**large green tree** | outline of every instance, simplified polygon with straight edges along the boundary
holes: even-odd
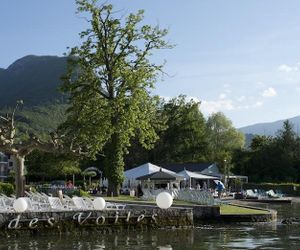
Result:
[[[185,96],[180,96],[163,104],[161,114],[166,120],[167,129],[162,131],[160,134],[160,139],[153,150],[151,152],[151,161],[158,163],[169,163],[176,162],[180,163],[205,161],[207,145],[205,119],[199,108],[200,103],[193,100],[187,100]]]
[[[137,137],[142,145],[147,148],[151,147],[158,138],[152,122],[156,112],[156,101],[151,97],[149,92],[157,80],[158,73],[162,71],[163,66],[150,59],[154,50],[172,47],[164,40],[167,30],[141,24],[143,17],[143,11],[123,17],[119,12],[114,12],[112,5],[106,4],[98,6],[97,1],[77,0],[78,10],[81,15],[85,14],[90,27],[81,33],[82,45],[72,48],[69,54],[69,69],[68,74],[64,76],[63,90],[69,94],[71,107],[68,112],[67,122],[63,126],[67,138],[73,138],[71,144],[82,145],[92,158],[100,151],[104,154],[104,164],[105,174],[109,181],[109,187],[108,194],[118,195],[120,185],[123,181],[124,157],[128,150],[132,138]],[[77,134],[74,136],[67,136]]]
[[[209,149],[208,159],[213,162],[217,162],[221,168],[221,171],[226,174],[228,174],[231,166],[230,162],[234,151],[236,149],[242,148],[244,144],[244,135],[240,131],[233,127],[232,123],[223,113],[219,112],[213,114],[208,118],[207,123],[207,134]]]

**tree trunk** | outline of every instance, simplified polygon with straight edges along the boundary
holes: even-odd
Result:
[[[111,139],[111,141],[107,146],[105,152],[104,166],[105,174],[108,180],[108,190],[107,195],[110,196],[119,196],[120,192],[120,188],[123,182],[124,178],[124,153],[122,145],[118,134],[114,134]]]
[[[25,156],[21,156],[17,154],[16,156],[15,154],[16,164],[16,173],[15,177],[16,191],[16,195],[18,197],[16,198],[25,196],[25,178],[24,171],[25,165],[24,167]]]
[[[121,185],[119,184],[115,184],[109,181],[108,186],[107,196],[112,197],[116,197],[120,195],[120,191]]]

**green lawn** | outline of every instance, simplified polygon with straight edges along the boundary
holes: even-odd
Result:
[[[220,206],[220,211],[221,215],[234,214],[240,215],[253,214],[267,214],[268,212],[268,211],[256,209],[242,207],[231,205],[225,205],[225,204]]]
[[[223,204],[221,205],[220,206],[220,211],[221,215],[234,214],[238,215],[255,214],[266,214],[269,212],[268,211],[257,209],[248,208],[231,205]],[[146,203],[150,203],[155,204],[155,201],[144,201],[136,197],[132,197],[124,195],[120,195],[119,197],[104,197],[105,200],[110,201],[117,201],[124,202],[128,201],[142,203],[140,204]],[[189,202],[174,200],[174,204],[177,205],[196,205],[194,204]]]
[[[154,200],[150,201],[144,201],[139,198],[135,197],[131,197],[126,195],[121,195],[117,197],[103,197],[105,200],[110,201],[117,201],[124,202],[129,201],[143,203],[151,203],[155,204],[156,202]],[[174,200],[174,204],[179,205],[194,205],[193,203],[182,201]]]

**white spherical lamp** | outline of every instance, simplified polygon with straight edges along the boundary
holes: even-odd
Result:
[[[156,198],[156,203],[158,207],[162,209],[166,209],[170,208],[173,202],[173,198],[172,198],[171,194],[170,194],[167,192],[162,192],[158,194]]]
[[[28,203],[27,203],[26,199],[21,197],[21,198],[16,199],[13,204],[13,207],[15,211],[21,213],[21,212],[25,212],[26,211],[28,207]]]
[[[106,202],[102,197],[98,197],[93,200],[93,205],[96,210],[101,210],[105,209],[106,203]]]

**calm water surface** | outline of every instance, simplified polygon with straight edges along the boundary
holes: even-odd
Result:
[[[60,236],[25,236],[17,238],[13,237],[0,240],[0,249],[21,250],[33,249],[36,250],[61,249],[80,249],[85,250],[108,249],[158,249],[162,250],[183,249],[281,249],[300,250],[300,224],[286,225],[281,224],[282,218],[291,217],[300,217],[300,203],[295,203],[291,205],[286,204],[280,205],[262,205],[260,206],[276,209],[278,212],[278,222],[274,223],[256,224],[241,224],[227,225],[223,224],[217,225],[202,225],[190,230],[156,230],[144,232],[128,232],[104,235],[93,233],[79,236],[64,234]]]

